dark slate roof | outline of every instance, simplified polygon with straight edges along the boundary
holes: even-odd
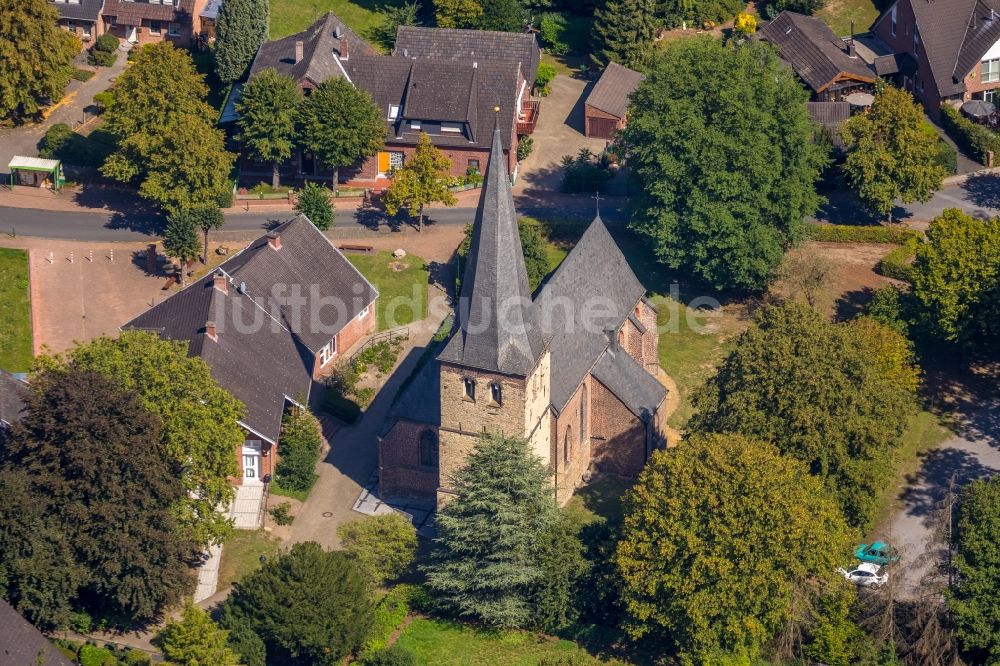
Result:
[[[599,110],[622,119],[627,111],[630,97],[646,77],[642,74],[613,62],[609,63],[587,98],[585,103]]]
[[[105,0],[104,7],[101,13],[105,16],[114,16],[120,25],[139,26],[143,20],[154,20],[187,24],[191,22],[191,17],[194,5],[194,0],[181,0],[177,6],[166,4],[154,4],[147,2],[134,2],[123,0]],[[164,31],[167,26],[163,26]]]
[[[603,384],[637,416],[645,420],[649,419],[666,397],[668,391],[660,382],[645,370],[628,354],[623,350],[614,346],[607,349],[599,358],[592,371],[593,377]]]
[[[887,76],[901,73],[908,76],[912,76],[917,71],[917,63],[909,53],[898,53],[889,55],[877,56],[874,60],[873,65],[878,76]]]
[[[45,636],[19,614],[4,600],[0,598],[0,664],[12,666],[33,666],[37,664],[44,666],[73,666],[74,662],[65,656],[45,638]],[[39,655],[44,655],[41,660]]]
[[[559,413],[609,345],[608,329],[617,330],[644,296],[646,290],[635,275],[621,251],[598,216],[541,290],[535,304],[538,315],[546,327],[546,337],[551,340],[551,403]]]
[[[440,366],[436,359],[431,358],[416,370],[410,383],[402,390],[397,399],[391,407],[386,429],[387,432],[397,420],[401,420],[440,425]]]
[[[842,124],[850,118],[851,110],[851,106],[849,102],[806,102],[807,109],[815,122],[837,134]]]
[[[12,424],[19,420],[21,411],[24,407],[23,393],[27,387],[27,383],[4,370],[0,370],[0,422]]]
[[[402,57],[455,60],[467,63],[490,61],[519,63],[529,87],[534,84],[541,55],[537,40],[533,33],[519,33],[458,29],[430,28],[407,26],[398,26],[394,54]]]
[[[66,19],[81,20],[95,22],[100,15],[105,0],[80,0],[76,2],[57,2],[50,0],[50,2],[58,11],[61,17]]]
[[[265,42],[259,49],[251,68],[251,77],[266,68],[273,68],[282,73],[290,76],[296,80],[308,79],[317,85],[325,80],[344,75],[339,59],[343,57],[344,42],[347,46],[347,58],[344,66],[357,56],[376,55],[376,51],[333,13],[328,14],[302,32],[278,40]],[[295,62],[296,44],[299,40],[303,42],[303,60]]]
[[[541,330],[535,318],[519,234],[517,217],[505,158],[503,154],[500,129],[495,129],[491,152],[477,211],[457,312],[458,326],[438,358],[443,361],[474,368],[526,377],[533,369],[544,350]]]
[[[275,228],[281,239],[281,250],[273,250],[263,236],[216,269],[230,278],[226,294],[213,287],[214,273],[206,276],[136,318],[122,327],[153,330],[164,338],[189,341],[188,355],[201,357],[211,368],[213,377],[247,406],[243,424],[264,438],[277,442],[286,398],[304,402],[310,393],[313,354],[377,296],[377,292],[306,218],[301,215]],[[299,317],[285,304],[272,300],[274,286],[293,297],[297,287],[305,300]],[[344,303],[343,309],[333,305],[320,310],[320,321],[328,330],[315,330],[311,314],[318,305],[314,295],[328,303]],[[217,341],[206,336],[206,322],[216,322]]]
[[[1000,0],[978,0],[973,7],[972,12],[967,23],[964,37],[953,72],[953,82],[962,82],[964,78],[980,61],[982,57],[1000,38]]]
[[[803,81],[815,92],[820,92],[830,85],[838,77],[844,75],[863,81],[872,82],[877,77],[860,57],[850,57],[847,53],[847,44],[835,34],[821,19],[783,10],[777,17],[762,28],[755,36],[777,47],[781,58],[789,64]]]

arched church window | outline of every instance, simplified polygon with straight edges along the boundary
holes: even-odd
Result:
[[[493,404],[498,405],[502,405],[503,396],[502,395],[502,388],[500,382],[491,382],[490,385],[490,397]]]
[[[420,464],[423,466],[438,466],[438,436],[432,429],[426,429],[420,434],[419,449]]]
[[[567,463],[569,462],[572,454],[572,430],[571,426],[567,426],[565,433],[564,440],[564,462]]]
[[[471,378],[463,378],[463,383],[464,397],[468,400],[475,401],[476,387],[475,380]]]
[[[585,441],[586,423],[588,404],[588,391],[587,386],[585,383],[582,387],[581,392],[579,416],[579,435],[581,444]]]

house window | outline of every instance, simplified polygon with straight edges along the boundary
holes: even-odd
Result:
[[[390,120],[396,120],[399,115],[399,105],[389,105],[388,118]]]
[[[443,122],[441,125],[441,131],[444,133],[462,133],[462,127],[461,123]]]
[[[981,70],[982,76],[981,81],[985,83],[1000,81],[1000,59],[993,59],[991,60],[983,61],[981,64]]]
[[[410,128],[413,130],[419,131],[421,128],[421,121],[417,120],[411,120],[410,123]]]
[[[364,319],[369,313],[370,309],[370,306],[366,306],[357,316],[357,319],[360,320]]]
[[[82,23],[82,32],[84,37],[88,39],[90,38],[92,33],[91,30],[91,23]]]
[[[897,18],[896,5],[893,5],[891,12],[891,34],[894,38],[897,33]]]
[[[106,17],[109,27],[116,27],[117,25],[117,17],[115,16],[109,16],[111,17]]]
[[[502,388],[499,382],[491,382],[490,385],[490,397],[493,404],[498,406],[502,405]]]
[[[319,354],[321,367],[325,366],[337,355],[337,350],[336,337],[330,342],[328,343],[321,349]]]
[[[161,30],[161,23],[158,21],[150,21],[149,24],[148,30],[150,34],[156,35],[160,34]]]
[[[439,444],[437,435],[432,429],[426,429],[421,433],[419,443],[419,460],[421,466],[435,467],[438,465],[439,455]]]
[[[480,159],[469,159],[467,163],[467,169],[471,171],[473,170],[478,173],[480,172]]]
[[[913,35],[913,50],[914,56],[919,55],[920,49],[920,39],[918,31],[915,28]]]
[[[463,378],[463,384],[464,396],[466,400],[475,401],[476,385],[474,380],[470,378]]]
[[[396,151],[389,151],[389,165],[390,171],[394,171],[399,169],[403,167],[404,161],[404,153]]]
[[[173,36],[180,36],[180,25],[175,22],[170,22],[168,25],[168,35]]]
[[[75,21],[69,20],[65,23],[67,28],[70,32],[75,32],[76,28],[76,26]]]
[[[997,104],[999,100],[998,99],[999,95],[997,89],[993,89],[982,92],[983,100],[989,102],[993,104]]]

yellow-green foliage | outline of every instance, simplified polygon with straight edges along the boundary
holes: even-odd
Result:
[[[742,11],[736,18],[734,24],[734,30],[739,33],[745,35],[753,34],[757,29],[757,25],[756,18],[752,15]]]

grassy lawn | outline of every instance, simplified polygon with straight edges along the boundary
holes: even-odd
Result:
[[[270,494],[279,496],[292,498],[304,502],[311,491],[303,491],[283,488],[276,480],[270,483],[269,490]]]
[[[29,282],[28,256],[25,251],[13,249],[0,248],[0,368],[13,372],[24,372],[29,370],[33,356]]]
[[[866,33],[879,14],[872,0],[830,0],[826,6],[815,14],[828,24],[836,35],[841,37],[850,35],[852,21],[853,21],[855,33]]]
[[[621,499],[624,494],[632,485],[632,481],[614,476],[602,476],[579,490],[567,503],[563,511],[575,525],[582,527],[595,522],[601,522],[620,523],[623,517]]]
[[[413,654],[416,664],[423,665],[448,666],[481,665],[513,666],[517,665],[534,666],[545,660],[550,663],[561,663],[578,665],[607,663],[594,658],[573,642],[522,631],[500,632],[484,631],[462,624],[436,619],[416,618],[399,635],[398,644]]]
[[[382,7],[403,4],[398,0],[270,0],[270,31],[269,38],[273,40],[282,38],[301,31],[313,23],[327,12],[333,12],[360,36],[370,42],[370,32],[381,22],[377,9]]]
[[[275,557],[279,551],[279,540],[268,535],[265,531],[261,530],[235,530],[234,536],[224,545],[219,572],[218,589],[223,590],[234,582],[258,569],[261,564],[260,557],[263,555],[269,558]]]
[[[380,294],[378,302],[378,330],[386,330],[421,320],[425,314],[429,273],[424,260],[411,254],[397,261],[390,252],[384,251],[370,255],[346,255],[352,264],[377,288]]]

